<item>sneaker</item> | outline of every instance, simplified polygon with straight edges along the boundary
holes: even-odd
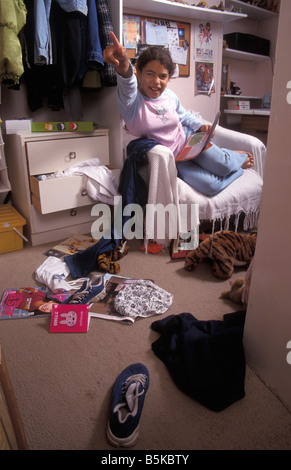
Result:
[[[110,416],[107,429],[107,437],[110,444],[119,447],[128,447],[133,446],[137,442],[139,435],[138,430],[141,413],[144,404],[145,396],[149,386],[149,373],[147,368],[143,364],[135,363],[127,367],[118,377],[114,383],[111,400],[111,407]]]
[[[105,297],[106,291],[104,283],[104,280],[102,276],[100,276],[100,279],[94,279],[94,283],[89,279],[85,279],[80,289],[75,292],[67,299],[65,303],[70,304],[87,304],[90,302],[96,302]]]

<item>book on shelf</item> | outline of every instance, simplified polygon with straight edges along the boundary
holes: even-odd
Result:
[[[65,291],[61,293],[54,294],[47,287],[25,287],[23,288],[15,288],[6,289],[3,294],[0,305],[0,320],[5,319],[9,319],[28,318],[35,317],[50,316],[53,304],[63,302],[69,298],[69,292]]]
[[[244,100],[229,100],[227,104],[229,110],[243,110],[241,109],[249,110],[250,108],[250,101]]]
[[[175,159],[175,161],[179,162],[184,161],[195,158],[212,145],[211,142],[211,138],[213,137],[221,112],[220,114],[220,110],[216,115],[216,116],[211,126],[209,131],[205,132],[198,132],[191,135],[187,140],[181,151]]]
[[[50,327],[50,332],[55,333],[66,333],[87,332],[89,328],[90,318],[89,309],[89,305],[71,304],[56,304],[52,307]]]
[[[72,236],[59,243],[44,253],[47,256],[53,256],[61,258],[66,255],[71,255],[84,250],[98,242],[98,240],[86,235],[76,234]]]

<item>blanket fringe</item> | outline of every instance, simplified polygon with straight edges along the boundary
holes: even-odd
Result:
[[[254,210],[256,211],[251,211],[247,213],[241,212],[240,212],[234,216],[234,231],[237,232],[240,218],[241,214],[244,214],[243,225],[243,230],[245,231],[255,229],[257,229],[258,225],[259,215],[259,210]],[[214,219],[211,220],[212,224],[212,233],[216,232],[215,231],[215,226],[218,221],[220,225],[220,231],[223,230],[229,230],[230,224],[230,220],[231,216],[227,217]]]

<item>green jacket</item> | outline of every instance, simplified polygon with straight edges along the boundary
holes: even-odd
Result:
[[[12,86],[18,83],[24,71],[22,57],[22,50],[20,41],[18,36],[20,31],[25,26],[27,12],[25,4],[22,0],[0,0],[0,81],[0,85]]]

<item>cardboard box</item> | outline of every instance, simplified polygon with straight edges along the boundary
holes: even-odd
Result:
[[[26,220],[18,213],[14,207],[9,204],[0,205],[0,253],[9,252],[19,250],[23,248],[23,227],[26,223]]]

